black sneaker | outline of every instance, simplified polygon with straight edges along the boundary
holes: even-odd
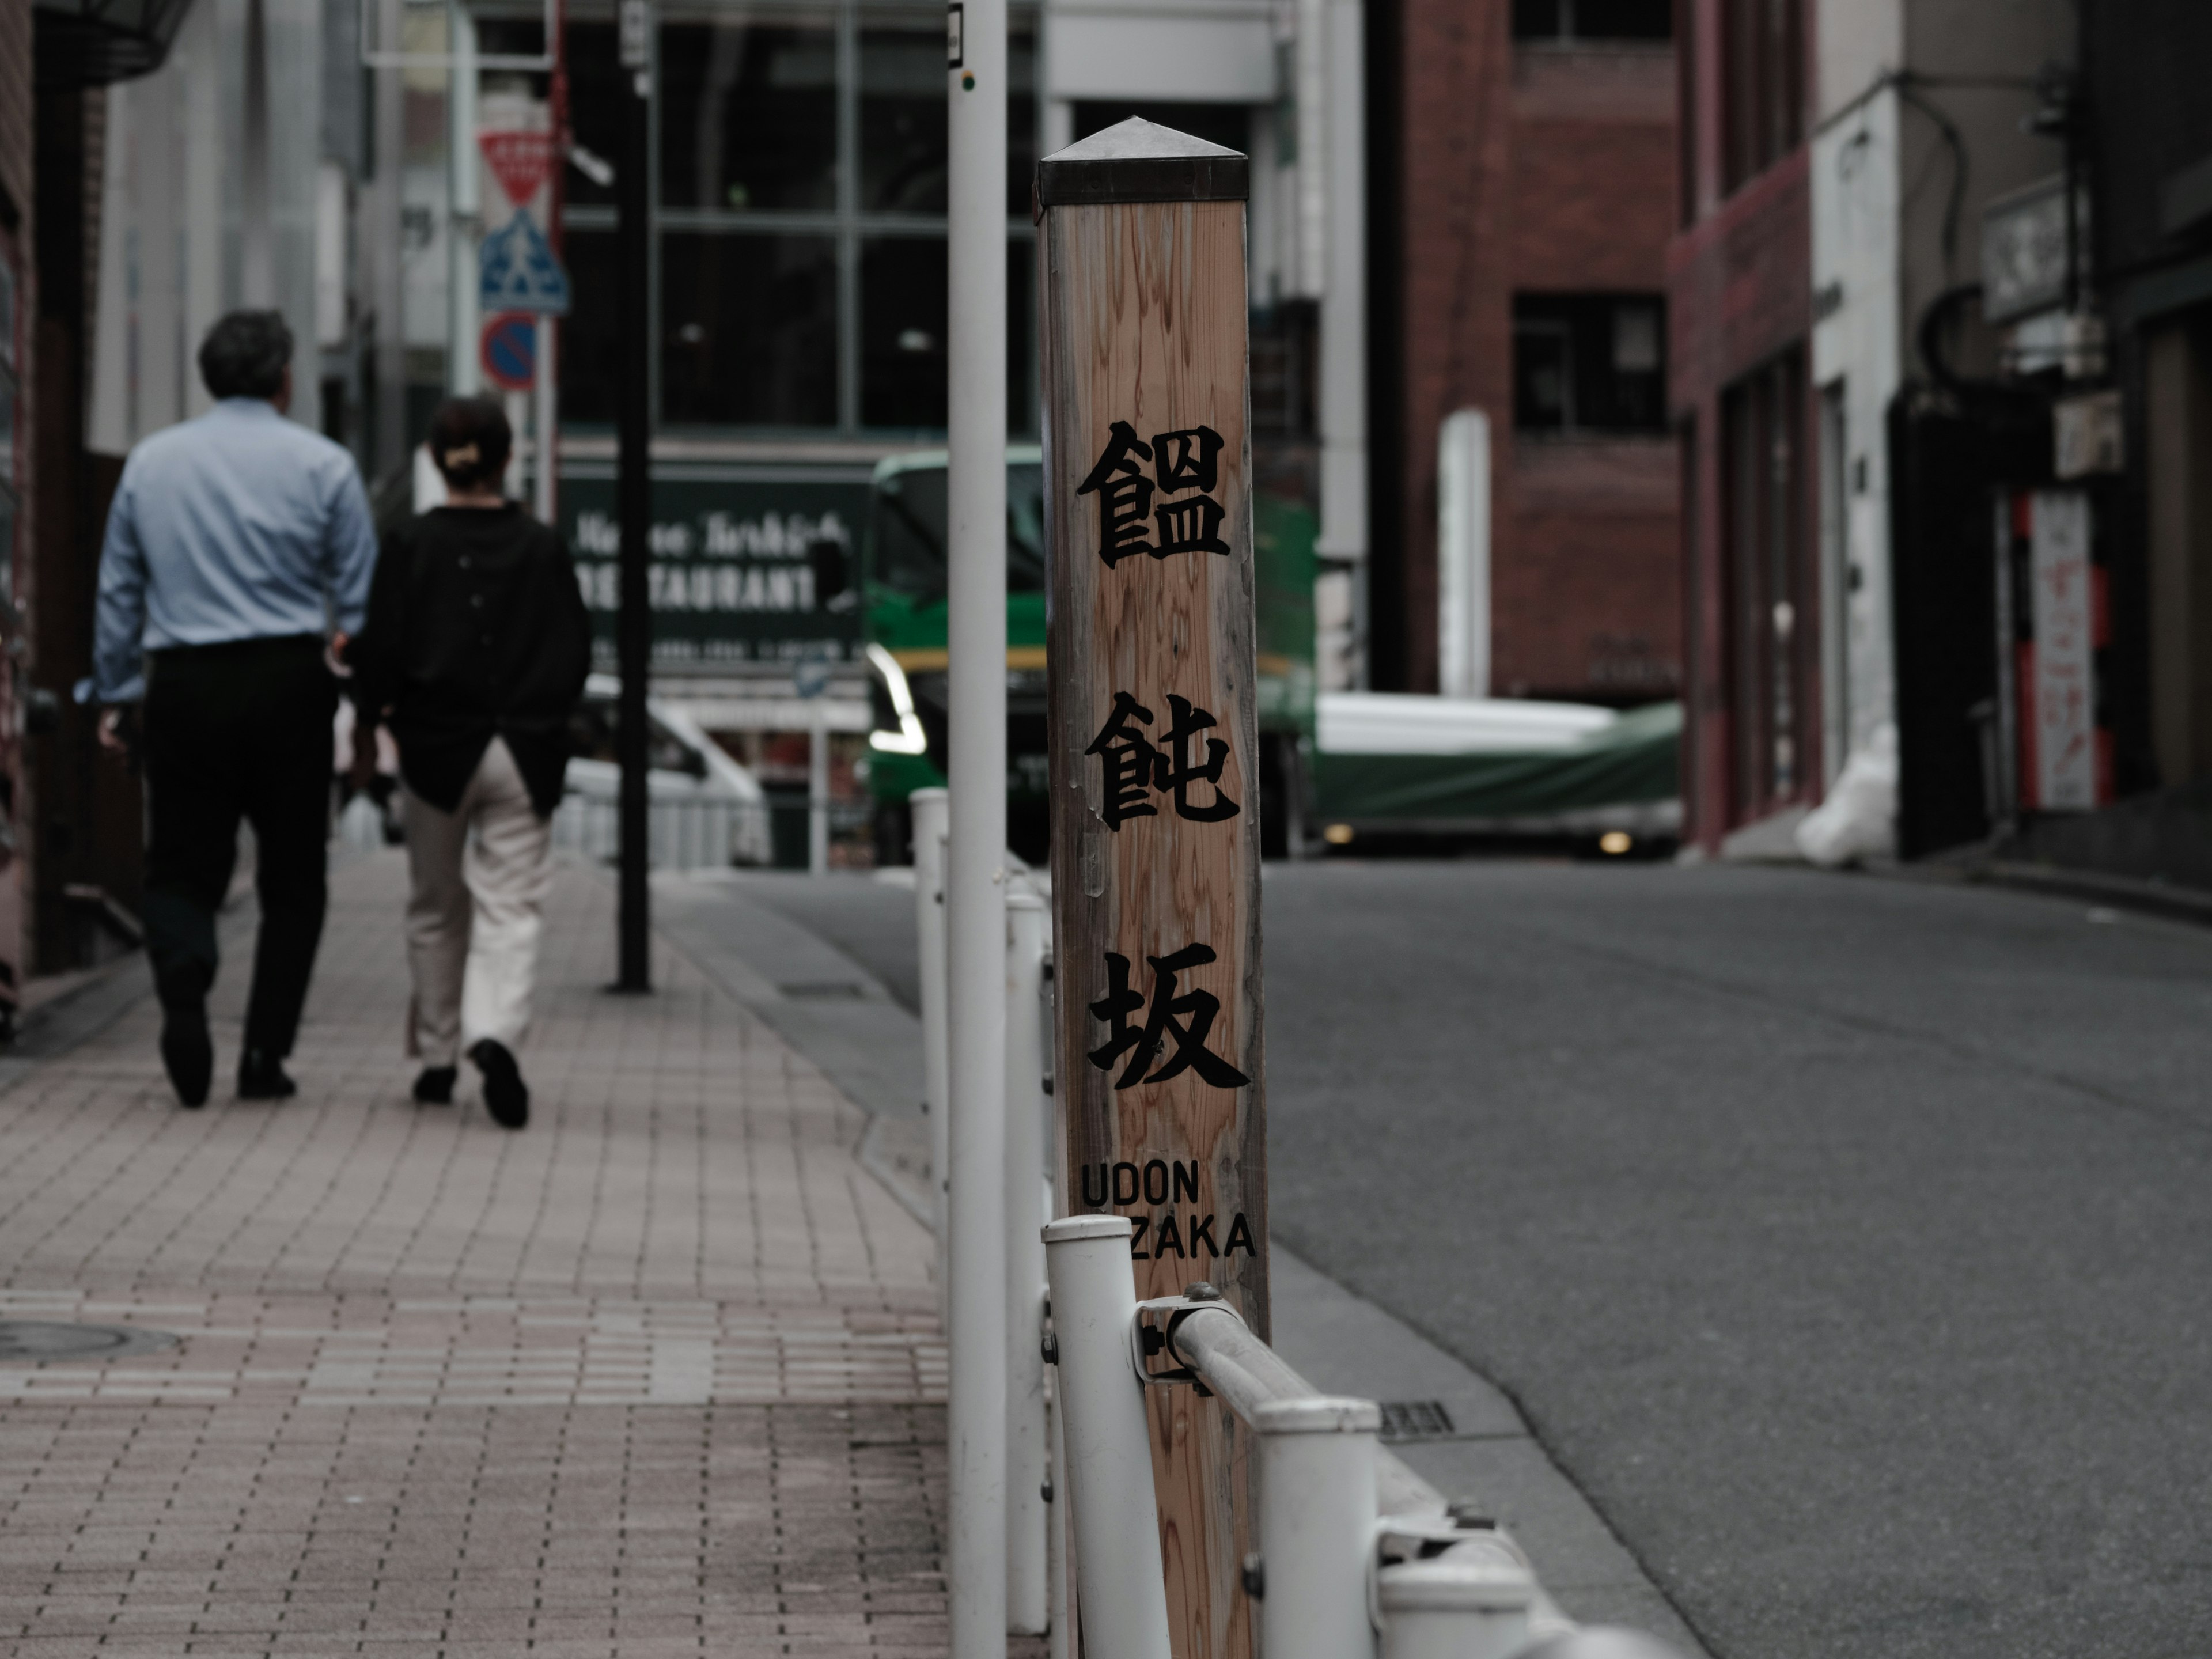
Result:
[[[413,1084],[413,1098],[417,1103],[447,1105],[452,1104],[458,1073],[457,1066],[425,1066]]]
[[[283,1068],[280,1060],[259,1049],[248,1048],[241,1058],[238,1073],[237,1097],[242,1100],[281,1100],[295,1096],[298,1086]]]
[[[204,1003],[166,1009],[159,1047],[167,1073],[181,1104],[188,1109],[204,1106],[210,1090],[214,1055]]]
[[[513,1053],[495,1039],[485,1038],[477,1042],[469,1051],[469,1057],[483,1074],[484,1103],[495,1122],[509,1129],[521,1129],[528,1121],[529,1092]]]

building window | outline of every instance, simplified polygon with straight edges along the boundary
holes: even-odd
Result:
[[[1514,0],[1512,16],[1513,38],[1524,42],[1617,41],[1621,40],[1663,41],[1672,39],[1674,0]]]
[[[1665,430],[1664,301],[1651,295],[1524,295],[1516,296],[1514,308],[1515,424],[1521,432],[1551,434],[1655,433]]]
[[[817,0],[713,11],[673,6],[659,33],[654,111],[653,346],[657,417],[666,425],[843,433],[935,433],[945,426],[947,136],[944,13],[929,3]],[[613,195],[570,170],[565,247],[577,300],[562,337],[564,416],[580,422],[612,420],[619,375]],[[1009,270],[1031,270],[1029,181],[1036,155],[1035,17],[1018,12],[1009,21]],[[580,145],[618,161],[620,82],[611,27],[575,23],[568,27],[572,122]],[[1036,429],[1036,358],[1027,295],[1010,292],[1010,422],[1017,432]]]
[[[1724,0],[1722,7],[1724,189],[1730,192],[1794,150],[1803,141],[1804,50],[1802,0]]]

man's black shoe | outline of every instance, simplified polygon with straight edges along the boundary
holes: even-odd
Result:
[[[459,1067],[451,1065],[424,1067],[413,1085],[413,1098],[417,1103],[447,1105],[452,1104]]]
[[[238,1075],[237,1097],[242,1100],[276,1100],[291,1097],[297,1093],[297,1085],[283,1069],[280,1060],[258,1049],[248,1048],[241,1058]]]
[[[484,1101],[489,1113],[497,1123],[508,1129],[521,1129],[528,1121],[529,1092],[512,1051],[495,1039],[484,1038],[477,1042],[469,1051],[469,1057],[483,1073]]]
[[[214,1056],[204,1004],[189,1007],[166,1009],[159,1047],[167,1073],[181,1104],[188,1108],[203,1107],[210,1094]]]

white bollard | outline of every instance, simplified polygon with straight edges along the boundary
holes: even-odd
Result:
[[[830,779],[827,719],[824,699],[819,696],[811,698],[811,720],[809,778],[809,870],[816,877],[826,873],[829,868]]]
[[[1264,1582],[1260,1609],[1261,1650],[1267,1659],[1373,1659],[1376,1644],[1369,1611],[1369,1584],[1376,1548],[1376,1459],[1381,1411],[1371,1401],[1317,1397],[1266,1403],[1252,1413],[1261,1453],[1260,1550]]]
[[[946,1281],[944,1267],[946,1234],[945,1199],[949,1140],[949,1069],[944,872],[949,797],[943,787],[915,790],[909,798],[914,862],[919,963],[919,1000],[924,1064],[924,1109],[928,1119],[933,1223],[939,1252],[939,1296],[940,1320],[946,1316]]]
[[[1042,1203],[1044,1042],[1040,987],[1049,919],[1042,899],[1018,885],[1006,895],[1005,1182],[1007,1247],[1007,1628],[1012,1634],[1040,1635],[1048,1630],[1046,1529],[1053,1511],[1042,1495],[1048,1477],[1042,1336],[1046,1268],[1040,1229],[1048,1218]]]
[[[1381,1659],[1507,1659],[1528,1645],[1534,1581],[1527,1568],[1479,1540],[1448,1548],[1441,1556],[1383,1567],[1378,1575],[1377,1598],[1382,1622]]]
[[[1056,1220],[1043,1229],[1057,1352],[1057,1392],[1067,1464],[1062,1485],[1074,1515],[1076,1585],[1086,1659],[1170,1659],[1165,1589],[1144,1389],[1135,1373],[1132,1346],[1136,1304],[1129,1220],[1125,1217],[1095,1215]]]

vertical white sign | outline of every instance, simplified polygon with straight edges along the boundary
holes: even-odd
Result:
[[[2077,491],[2039,491],[2033,496],[2031,540],[2033,640],[2033,745],[2037,805],[2045,811],[2087,811],[2097,805],[2098,757],[2095,720],[2094,579],[2090,558],[2090,509],[2086,495]]]
[[[1439,589],[1439,692],[1447,696],[1484,698],[1490,695],[1492,629],[1490,443],[1487,418],[1483,410],[1470,408],[1455,411],[1443,422],[1439,434],[1437,552]]]

